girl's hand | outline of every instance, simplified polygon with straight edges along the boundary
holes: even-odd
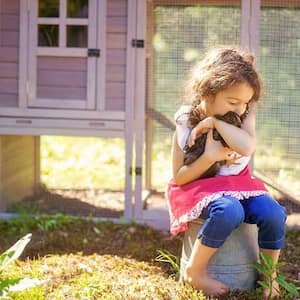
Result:
[[[207,117],[198,123],[192,130],[189,137],[188,141],[188,145],[189,147],[193,146],[196,139],[201,135],[207,132],[211,129],[214,128],[214,119],[211,117]]]
[[[220,141],[217,141],[213,139],[212,133],[212,129],[210,129],[207,135],[207,137],[204,154],[206,155],[207,159],[214,163],[215,162],[224,160],[228,160],[234,152],[234,151],[229,148],[223,146]]]

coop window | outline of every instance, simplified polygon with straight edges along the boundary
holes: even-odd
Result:
[[[39,0],[37,14],[38,38],[38,46],[41,47],[75,48],[88,48],[88,36],[89,14],[89,0],[57,0],[53,1],[47,0]]]

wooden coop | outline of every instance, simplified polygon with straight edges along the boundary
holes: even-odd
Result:
[[[174,128],[173,115],[179,106],[180,91],[187,71],[209,47],[221,44],[237,44],[249,49],[256,55],[258,67],[263,75],[266,92],[257,118],[258,136],[258,146],[254,162],[256,175],[266,179],[273,186],[295,199],[299,199],[300,106],[298,99],[300,88],[300,35],[300,0],[281,1],[277,0],[208,0],[81,0],[0,0],[0,179],[0,210],[5,211],[8,203],[32,193],[40,181],[40,136],[47,135],[110,137],[122,137],[125,141],[126,162],[124,167],[125,177],[124,217],[164,227],[168,225],[168,216],[165,202],[147,206],[147,198],[151,193],[163,190],[170,176],[169,156],[172,132]],[[71,9],[72,4],[79,9]]]

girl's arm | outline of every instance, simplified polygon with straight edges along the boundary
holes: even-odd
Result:
[[[243,122],[242,129],[217,119],[213,117],[208,117],[202,121],[196,126],[193,129],[190,135],[188,143],[189,147],[193,145],[196,138],[200,135],[208,131],[209,129],[216,128],[227,144],[229,148],[238,153],[244,156],[249,156],[254,153],[256,141],[255,126],[255,108],[252,104],[249,109],[249,114]]]
[[[228,148],[223,147],[221,143],[212,139],[212,131],[210,130],[207,135],[207,139],[204,153],[194,162],[188,166],[183,164],[184,153],[179,146],[177,140],[176,131],[173,137],[172,148],[172,157],[173,177],[177,185],[183,185],[187,183],[197,179],[211,166],[217,161],[228,159],[228,156],[232,151]]]
[[[253,154],[255,149],[256,142],[255,125],[255,108],[253,106],[249,109],[249,113],[242,125],[242,128],[238,128],[223,121],[213,118],[213,122],[216,129],[220,134],[231,149],[244,156],[249,156]]]

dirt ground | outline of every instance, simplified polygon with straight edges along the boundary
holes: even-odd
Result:
[[[18,203],[9,208],[9,212],[14,212],[20,209],[24,209],[43,214],[54,214],[61,213],[76,216],[103,217],[119,218],[123,216],[124,210],[124,193],[121,191],[111,191],[96,189],[46,189],[45,187],[41,186],[34,195],[28,196]],[[282,205],[286,207],[288,215],[287,224],[289,228],[293,228],[300,229],[300,204],[279,194],[273,194],[274,198]],[[166,201],[164,197],[164,193],[160,192],[147,193],[145,192],[143,196],[144,200],[144,209],[150,209],[160,207],[165,207]]]
[[[81,223],[67,224],[60,228],[48,231],[34,230],[33,239],[26,251],[26,255],[36,257],[50,254],[82,253],[87,256],[94,253],[116,255],[123,257],[131,257],[143,261],[152,261],[157,254],[157,249],[166,249],[178,257],[181,255],[182,235],[171,237],[168,233],[156,231],[150,228],[137,225],[120,225],[112,223],[104,223],[95,230],[95,223],[84,219]],[[40,188],[35,195],[26,198],[19,204],[12,207],[10,211],[22,210],[50,214],[62,213],[77,216],[110,217],[121,217],[123,213],[124,196],[122,192],[117,192],[98,190],[48,190],[44,188]],[[299,245],[300,241],[300,230],[288,231],[286,245],[280,258],[286,264],[282,267],[282,271],[298,288],[300,283],[300,275],[299,271],[300,263]],[[283,198],[279,199],[280,203],[286,207],[289,215],[288,224],[293,218],[295,223],[291,227],[300,229],[300,205]],[[155,208],[166,204],[162,193],[155,193],[148,197],[144,204],[145,209]],[[13,242],[13,238],[3,240],[0,249],[5,250]],[[171,275],[173,271],[167,264],[162,266],[165,273]],[[255,299],[244,295],[230,299]],[[9,228],[2,228],[3,232],[9,232]]]

